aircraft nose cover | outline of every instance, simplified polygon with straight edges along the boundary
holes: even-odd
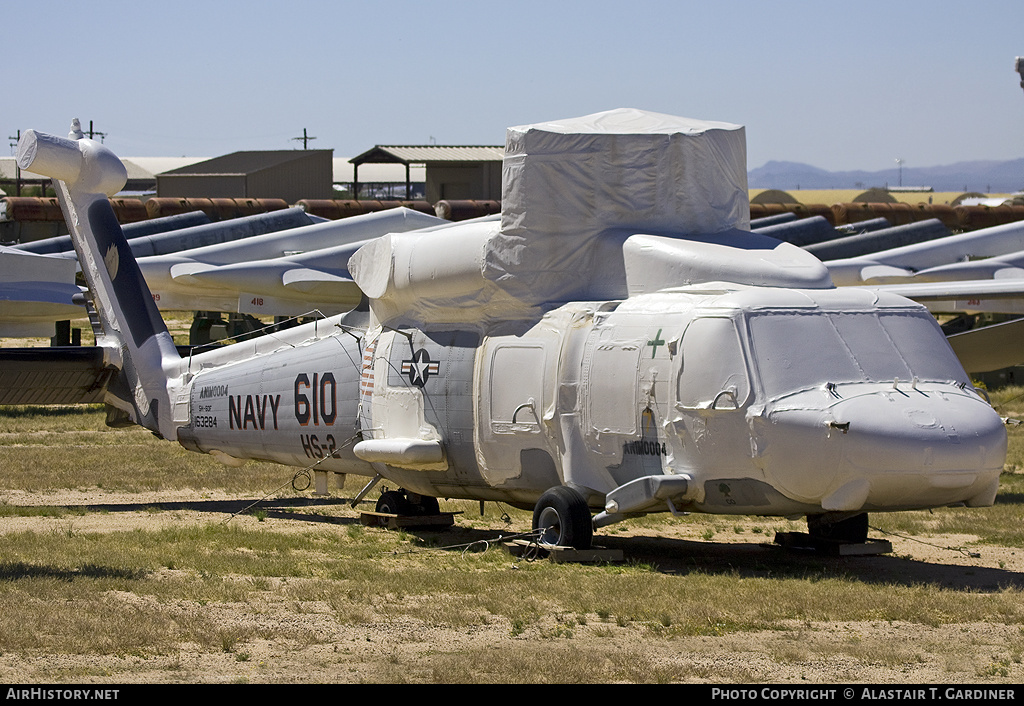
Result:
[[[771,437],[768,447],[777,453],[766,455],[767,467],[782,491],[801,500],[820,502],[828,510],[857,510],[864,506],[877,509],[934,506],[970,500],[997,478],[1005,459],[1006,437],[1002,421],[986,403],[965,393],[960,395],[893,390],[888,392],[863,395],[839,402],[826,411],[788,410],[769,413]],[[772,463],[773,458],[789,460],[785,465]]]
[[[924,473],[928,474],[975,473],[1001,468],[1005,453],[1006,435],[1002,422],[991,408],[979,399],[948,396],[944,401],[936,395],[925,395],[895,391],[885,396],[891,401],[888,414],[881,414],[871,397],[854,399],[837,406],[836,413],[849,419],[851,436],[855,427],[860,433],[855,453],[846,455],[848,462],[857,469],[868,471]],[[940,479],[934,478],[932,484],[943,484]]]

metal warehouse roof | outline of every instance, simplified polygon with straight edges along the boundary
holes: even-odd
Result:
[[[122,159],[130,179],[153,179],[156,175],[188,167],[199,162],[210,161],[209,157],[132,157]],[[400,163],[384,163],[382,164],[365,164],[360,167],[360,179],[367,183],[405,183],[405,167]],[[333,171],[333,183],[351,183],[354,178],[354,166],[348,157],[336,157],[332,159]],[[0,179],[8,179],[14,181],[16,177],[15,157],[0,157]],[[413,164],[410,169],[413,182],[425,182],[425,166]],[[49,178],[23,170],[21,174],[23,181],[49,181]]]
[[[360,181],[367,183],[404,183],[406,178],[405,167],[399,163],[371,163],[358,166]],[[336,157],[333,161],[333,182],[338,183],[349,183],[354,180],[355,165],[346,157]],[[411,165],[410,169],[411,173],[410,177],[413,182],[425,182],[425,165]]]
[[[121,159],[128,170],[130,179],[132,177],[132,164],[141,172],[140,178],[145,175],[152,177],[165,172],[182,168],[198,162],[207,161],[210,157],[126,157]]]
[[[17,172],[16,157],[0,157],[0,179],[4,179],[15,180]],[[49,178],[22,169],[21,174],[21,178],[27,180],[44,180],[49,181]]]
[[[417,163],[501,161],[504,155],[504,146],[450,146],[428,145],[412,146],[378,145],[351,159],[351,163],[358,165],[365,163],[397,163],[406,164]]]
[[[236,175],[249,174],[257,172],[319,153],[332,153],[334,150],[275,150],[271,151],[241,151],[214,158],[162,173],[161,176],[198,175]]]
[[[142,158],[125,158],[121,160],[125,166],[129,179],[139,179],[152,178],[157,174],[172,169],[179,168],[208,159],[195,157],[167,158],[140,157]],[[7,179],[14,180],[16,176],[16,159],[12,157],[0,157],[0,179]],[[49,178],[22,169],[21,175],[24,180],[42,180],[49,181]]]

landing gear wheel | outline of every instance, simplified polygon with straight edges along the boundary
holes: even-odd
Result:
[[[589,508],[584,498],[578,491],[566,486],[556,486],[545,492],[537,502],[533,516],[533,528],[540,531],[538,539],[542,544],[587,549],[591,547],[593,536],[593,523]]]
[[[862,544],[867,542],[868,534],[868,513],[861,513],[839,521],[828,521],[826,515],[807,515],[807,523],[809,535],[813,538],[852,544]]]
[[[398,491],[386,491],[380,495],[376,505],[376,511],[382,513],[400,515],[410,515],[413,511],[412,505],[408,501],[403,493]]]
[[[438,499],[434,497],[417,495],[418,496],[410,496],[409,500],[412,502],[414,513],[418,515],[425,516],[438,515],[440,511]]]
[[[383,492],[377,502],[376,512],[406,516],[427,516],[440,514],[438,499],[432,496],[420,495],[403,490]]]

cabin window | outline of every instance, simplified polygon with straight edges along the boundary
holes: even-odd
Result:
[[[543,396],[543,378],[545,371],[545,350],[540,346],[508,345],[499,347],[492,354],[491,371],[489,388],[489,402],[491,422],[505,427],[513,423],[531,426],[539,426],[544,403]]]

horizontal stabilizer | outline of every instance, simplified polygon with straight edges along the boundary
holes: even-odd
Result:
[[[107,384],[116,369],[106,358],[106,351],[101,347],[0,348],[0,405],[86,404],[103,402]]]

